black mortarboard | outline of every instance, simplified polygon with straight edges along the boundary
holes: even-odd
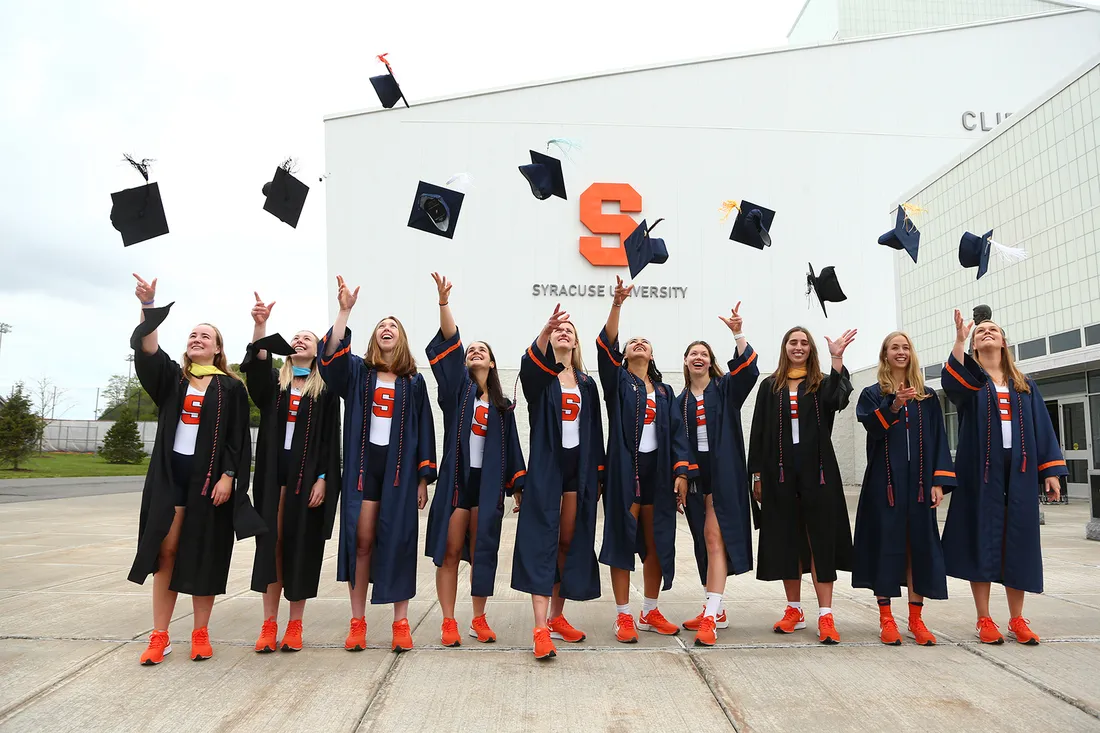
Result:
[[[124,159],[140,172],[146,182],[144,186],[128,189],[111,194],[112,206],[110,217],[113,226],[122,236],[124,246],[128,246],[169,233],[168,227],[158,184],[148,182],[148,167],[152,160],[146,159],[139,162],[127,154]]]
[[[903,206],[898,206],[897,211],[897,217],[894,229],[878,237],[878,243],[899,250],[905,250],[916,264],[919,246],[920,233],[916,226],[907,214]]]
[[[407,226],[450,239],[452,239],[464,198],[464,193],[420,181]]]
[[[532,164],[519,166],[519,170],[531,186],[532,193],[538,200],[544,200],[552,195],[563,199],[567,199],[564,177],[560,160],[533,150],[530,153]]]
[[[986,305],[979,305],[974,307],[973,312],[973,325],[977,325],[984,322],[992,320],[992,312],[990,306]]]
[[[392,67],[386,59],[386,54],[381,54],[376,58],[386,66],[387,74],[370,77],[370,81],[383,107],[388,109],[393,107],[400,99],[408,109],[409,106],[392,71]]]
[[[289,162],[277,168],[272,181],[263,185],[262,192],[266,199],[263,209],[294,228],[296,228],[309,190],[308,186],[294,177],[288,169]]]
[[[264,337],[253,342],[252,346],[256,351],[265,350],[276,355],[283,356],[289,356],[296,353],[293,348],[278,332]]]
[[[840,286],[833,266],[824,267],[820,275],[815,275],[812,264],[808,263],[809,271],[807,278],[807,292],[814,290],[821,305],[823,312],[827,318],[826,302],[840,302],[847,299]]]
[[[770,229],[776,212],[746,200],[742,200],[730,236],[730,240],[745,244],[761,250],[771,245]]]
[[[645,220],[631,233],[625,241],[625,247],[632,280],[649,264],[664,264],[668,258],[668,252],[663,239],[650,238],[649,232],[664,219],[657,219],[652,227],[648,227]]]
[[[958,252],[960,264],[965,268],[978,267],[977,280],[987,273],[991,247],[990,243],[993,233],[992,229],[981,237],[966,231],[961,238]]]

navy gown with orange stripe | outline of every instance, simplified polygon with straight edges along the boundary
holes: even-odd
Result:
[[[390,437],[371,562],[372,604],[387,604],[407,600],[415,596],[418,528],[417,486],[421,478],[432,484],[436,478],[435,433],[427,389],[422,374],[396,378]],[[337,581],[354,582],[356,566],[356,531],[363,500],[362,484],[367,465],[371,410],[378,371],[367,365],[361,357],[350,353],[351,333],[349,328],[333,356],[319,359],[319,370],[328,387],[344,398],[343,467],[341,485],[340,532],[337,572]],[[320,343],[319,352],[323,355],[332,336],[331,328]]]
[[[947,582],[936,511],[931,505],[931,488],[940,485],[947,494],[957,483],[948,445],[943,414],[936,391],[926,388],[926,399],[913,400],[897,414],[891,411],[894,394],[883,394],[879,384],[864,388],[857,404],[857,418],[867,431],[867,464],[860,494],[855,525],[852,582],[854,587],[871,589],[878,597],[902,597],[901,589],[907,585],[907,544],[911,552],[913,588],[918,595],[935,599],[947,599]]]
[[[477,385],[467,371],[460,334],[457,329],[452,338],[446,340],[439,331],[425,350],[438,385],[438,400],[444,415],[445,431],[443,455],[440,462],[437,482],[428,517],[425,553],[440,568],[444,562],[450,520],[469,475],[471,427],[477,400]],[[469,529],[476,539],[472,561],[471,595],[481,597],[493,596],[505,499],[516,491],[522,491],[526,472],[513,409],[501,411],[490,402],[487,416],[480,484],[477,526]],[[468,538],[463,549],[463,560],[471,561]]]
[[[599,393],[595,381],[584,372],[576,371],[575,375],[581,395],[577,508],[573,534],[560,575],[557,566],[563,482],[561,454],[562,446],[563,395],[557,375],[567,368],[557,361],[551,348],[544,354],[535,341],[522,357],[519,377],[528,406],[530,430],[528,470],[517,526],[511,581],[512,589],[534,595],[551,596],[555,582],[560,582],[559,594],[562,598],[575,601],[592,600],[601,596],[599,569],[595,551],[595,532],[600,483],[603,474],[605,453]]]
[[[638,495],[637,454],[646,411],[647,396],[644,382],[629,372],[617,343],[610,343],[605,330],[601,331],[596,343],[600,379],[608,412],[608,442],[605,487],[603,498],[604,518],[604,535],[599,560],[605,565],[631,571],[635,569],[635,554],[645,560],[646,551],[643,537],[630,509]],[[660,475],[653,505],[654,540],[661,567],[664,590],[670,590],[674,579],[677,502],[674,487],[675,476],[695,477],[699,469],[691,469],[693,459],[673,390],[668,384],[653,384],[656,406],[657,471]]]
[[[1067,468],[1047,409],[1036,384],[1028,378],[1029,393],[1017,392],[1012,380],[1008,381],[1013,436],[1007,486],[1002,459],[1003,443],[997,392],[982,367],[967,354],[961,364],[952,354],[942,371],[942,386],[959,411],[959,437],[955,460],[958,488],[953,492],[942,539],[947,575],[975,582],[996,582],[1015,589],[1038,593],[1044,591],[1039,521],[1039,489],[1047,477],[1068,475]]]
[[[746,453],[740,410],[760,377],[756,352],[748,344],[744,353],[738,354],[728,362],[728,373],[719,378],[710,380],[703,394],[704,418],[711,465],[711,487],[713,507],[727,553],[727,575],[741,574],[752,569],[753,564]],[[685,511],[693,538],[701,584],[706,584],[708,560],[704,535],[705,515],[705,498],[701,491],[690,495]],[[689,386],[682,392],[677,401],[689,445],[694,455],[698,443],[697,400]]]

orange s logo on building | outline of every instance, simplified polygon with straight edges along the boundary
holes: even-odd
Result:
[[[579,242],[579,251],[593,266],[624,266],[628,264],[624,242],[638,225],[626,212],[637,213],[642,210],[641,195],[629,184],[617,183],[593,183],[580,195],[580,220],[594,236],[581,236]],[[617,247],[604,247],[601,235],[618,235],[619,242]],[[603,202],[617,202],[621,213],[615,214],[603,212]]]

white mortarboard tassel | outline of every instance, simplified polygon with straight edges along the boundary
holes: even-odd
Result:
[[[989,240],[993,252],[997,254],[1003,261],[1010,264],[1022,261],[1027,257],[1026,251],[1022,248],[1009,247],[1001,244],[991,239]]]

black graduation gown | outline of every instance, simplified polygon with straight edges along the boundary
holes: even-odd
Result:
[[[418,524],[417,489],[420,480],[425,479],[430,484],[436,480],[435,433],[426,385],[421,374],[398,378],[395,383],[394,416],[392,421],[370,575],[372,604],[390,604],[415,597]],[[333,357],[319,359],[321,374],[327,385],[344,399],[343,460],[340,513],[340,530],[337,581],[354,583],[356,564],[356,531],[363,500],[361,481],[366,468],[371,409],[378,371],[366,365],[361,357],[350,353],[351,332],[348,328]],[[318,353],[323,354],[332,335],[331,328],[322,340]]]
[[[639,489],[636,474],[636,456],[645,417],[647,397],[644,382],[627,370],[617,343],[610,342],[604,329],[596,341],[599,373],[608,414],[609,432],[604,496],[604,536],[599,559],[601,563],[620,569],[635,570],[635,553],[645,560],[644,538],[630,510]],[[653,424],[657,431],[657,468],[660,478],[654,501],[654,539],[661,566],[664,590],[670,590],[674,579],[677,502],[673,483],[676,476],[695,477],[698,468],[691,470],[692,457],[680,414],[675,405],[675,395],[669,384],[653,384],[656,406],[656,415]]]
[[[727,552],[727,575],[742,574],[752,569],[753,563],[745,447],[740,410],[760,377],[756,353],[748,344],[744,353],[735,355],[728,363],[728,372],[721,377],[710,381],[703,394],[711,474],[711,490],[715,514]],[[706,585],[708,559],[704,535],[705,515],[705,497],[702,491],[692,491],[685,507],[685,512],[691,532],[701,584]],[[694,462],[697,458],[698,428],[696,419],[697,399],[688,385],[679,396],[677,404]]]
[[[800,443],[797,452],[791,439],[789,394],[786,388],[778,394],[773,390],[774,376],[766,377],[758,390],[750,437],[748,472],[761,474],[762,503],[752,502],[754,521],[760,530],[757,578],[764,580],[800,579],[799,562],[803,573],[811,573],[811,545],[818,579],[823,582],[836,581],[836,570],[851,570],[852,539],[842,480],[831,440],[831,434],[836,414],[847,406],[852,388],[848,371],[841,373],[832,370],[814,394],[807,394],[804,381],[798,386]]]
[[[251,456],[248,399],[244,384],[231,376],[212,376],[202,406],[185,511],[170,587],[173,591],[198,596],[225,594],[234,541],[266,533],[265,524],[253,508],[248,496]],[[158,407],[158,428],[142,494],[137,551],[127,579],[139,584],[156,571],[160,545],[173,524],[175,502],[171,463],[175,433],[189,382],[179,365],[161,349],[149,356],[141,349],[141,339],[154,331],[167,316],[170,306],[145,309],[145,321],[134,330],[129,344],[134,351],[135,372],[143,387]],[[228,469],[236,472],[232,497],[218,508],[212,504],[213,486]]]
[[[1069,474],[1043,399],[1036,384],[1029,379],[1030,393],[1017,393],[1012,380],[1008,381],[1013,429],[1009,486],[1005,487],[1003,463],[998,461],[1003,445],[996,391],[983,368],[967,354],[962,364],[951,355],[942,370],[942,387],[959,412],[959,435],[955,465],[958,482],[949,507],[942,539],[947,575],[974,582],[996,582],[1012,588],[1037,593],[1044,591],[1039,521],[1039,488],[1045,478]]]
[[[954,466],[949,452],[942,408],[934,390],[926,389],[927,398],[911,402],[896,415],[889,409],[896,396],[883,393],[879,385],[875,384],[863,389],[857,404],[857,418],[867,431],[867,463],[860,494],[855,525],[852,587],[872,589],[876,596],[901,597],[903,587],[907,587],[907,541],[911,551],[913,586],[916,593],[927,598],[947,599],[947,584],[936,509],[931,507],[931,487],[940,485],[948,494],[956,484]]]
[[[592,600],[601,596],[599,569],[595,551],[595,532],[600,483],[603,479],[605,453],[599,396],[595,381],[583,372],[575,372],[581,399],[577,510],[573,536],[560,577],[557,565],[563,481],[561,467],[562,435],[562,391],[557,375],[567,367],[555,360],[552,347],[544,354],[535,341],[522,357],[519,377],[528,406],[530,430],[529,468],[517,524],[511,580],[512,589],[535,595],[551,596],[555,582],[561,582],[559,592],[562,598],[575,601]]]
[[[288,601],[306,600],[317,595],[325,542],[332,534],[340,490],[340,430],[339,395],[327,388],[316,401],[307,395],[301,395],[292,443],[283,519],[282,556],[283,592]],[[261,421],[258,433],[253,488],[257,507],[269,530],[257,539],[251,587],[256,592],[265,592],[269,584],[277,580],[276,550],[278,542],[278,507],[281,487],[278,482],[278,461],[283,449],[291,397],[290,389],[280,390],[278,372],[273,368],[270,353],[262,360],[257,357],[257,350],[250,344],[241,366],[251,398],[260,411]],[[322,473],[326,478],[325,503],[311,510],[308,505],[312,487]]]
[[[460,334],[457,329],[452,339],[445,339],[439,331],[425,349],[438,386],[438,398],[445,420],[445,444],[437,482],[428,517],[425,553],[440,568],[445,559],[449,522],[469,475],[471,424],[477,398],[477,386],[467,371]],[[472,564],[471,595],[482,598],[493,595],[504,508],[504,497],[523,490],[526,471],[512,408],[501,412],[490,402],[481,471],[477,526],[471,528],[476,537],[475,554]],[[463,553],[463,560],[470,561],[468,534]]]

